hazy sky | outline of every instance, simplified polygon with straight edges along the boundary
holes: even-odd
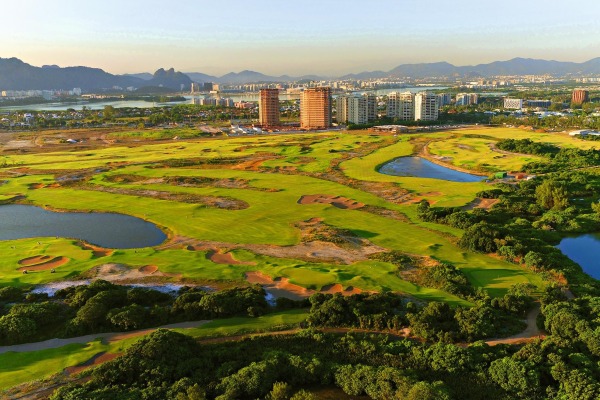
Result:
[[[551,0],[359,0],[216,0],[212,1],[198,0],[5,0],[1,4],[0,58],[17,57],[33,65],[54,64],[65,66],[83,65],[101,68],[112,73],[152,72],[161,67],[188,72],[201,72],[218,75],[248,69],[276,75],[286,74],[293,75],[309,74],[336,75],[367,70],[388,70],[401,63],[447,61],[456,65],[467,65],[520,57],[539,58],[579,62],[600,56],[600,0],[577,0],[565,3]]]

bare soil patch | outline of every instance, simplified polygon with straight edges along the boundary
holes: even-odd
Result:
[[[177,193],[164,191],[131,189],[107,187],[100,185],[90,185],[80,186],[80,189],[99,191],[132,196],[145,197],[163,200],[171,201],[194,204],[201,204],[208,207],[233,210],[239,210],[248,208],[249,204],[241,200],[233,198],[220,196],[208,196],[185,193]]]
[[[304,195],[298,200],[298,204],[313,204],[317,203],[326,204],[330,204],[338,208],[343,209],[356,209],[364,207],[364,203],[357,202],[357,201],[340,196],[336,196],[316,194],[317,195]]]
[[[496,199],[477,198],[471,202],[463,207],[464,210],[471,210],[477,208],[485,209],[489,209],[495,204],[499,202],[499,200],[497,199]]]
[[[51,259],[50,260],[32,265],[25,266],[18,268],[18,271],[25,271],[23,270],[32,271],[37,271],[48,270],[52,269],[57,268],[69,262],[69,258],[63,256],[59,256]]]
[[[72,375],[77,374],[91,368],[112,360],[118,357],[124,353],[112,353],[102,352],[97,354],[90,359],[83,363],[76,366],[69,367],[65,368],[64,373],[68,375]]]

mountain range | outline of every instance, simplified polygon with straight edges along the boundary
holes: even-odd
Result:
[[[236,73],[232,72],[219,77],[196,72],[183,73],[176,71],[172,68],[167,70],[161,68],[153,74],[147,73],[116,75],[108,73],[100,69],[80,66],[62,68],[55,65],[45,65],[41,67],[35,67],[16,58],[0,58],[0,90],[17,90],[70,89],[78,87],[86,91],[90,91],[117,86],[125,88],[133,86],[137,88],[159,86],[179,91],[181,87],[188,88],[192,82],[210,82],[235,84],[265,82],[285,82],[307,80],[336,79],[330,77],[326,78],[314,75],[307,75],[299,77],[281,76],[270,76],[258,72],[246,70]],[[538,75],[547,74],[558,76],[600,74],[600,57],[581,63],[521,58],[469,66],[455,66],[446,62],[410,64],[402,64],[389,71],[374,71],[349,74],[336,78],[341,79],[415,78],[435,77],[442,79],[521,75]]]

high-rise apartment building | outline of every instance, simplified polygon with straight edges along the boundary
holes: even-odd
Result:
[[[280,125],[280,120],[279,89],[260,89],[259,106],[259,122],[261,126],[276,126]]]
[[[577,89],[572,91],[572,103],[577,104],[582,104],[589,101],[589,90]]]
[[[338,96],[336,100],[337,118],[338,123],[343,123],[366,124],[377,119],[377,100],[375,94],[366,93],[361,95],[345,96]]]
[[[414,111],[414,103],[415,97],[413,93],[409,92],[399,93],[400,92],[395,92],[388,95],[386,115],[391,118],[397,118],[401,120],[414,120],[415,116]]]
[[[307,88],[302,92],[300,108],[301,129],[325,129],[331,127],[331,105],[332,101],[331,96],[331,88],[327,87],[318,87],[314,88]]]
[[[439,110],[438,103],[438,98],[436,94],[425,92],[416,93],[414,103],[415,104],[414,111],[414,120],[416,121],[420,120],[425,121],[434,121],[438,119],[438,114]]]

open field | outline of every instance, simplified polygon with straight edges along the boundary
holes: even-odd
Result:
[[[397,250],[455,264],[465,272],[474,285],[484,287],[493,295],[500,295],[514,283],[527,282],[542,285],[541,278],[519,266],[484,255],[462,251],[454,243],[463,232],[454,228],[418,221],[415,216],[415,203],[423,198],[442,206],[462,206],[473,200],[477,192],[487,187],[485,183],[458,183],[425,178],[387,176],[377,172],[377,167],[393,158],[414,153],[414,140],[445,143],[458,132],[394,137],[360,132],[336,133],[281,135],[187,141],[131,142],[83,150],[4,155],[8,165],[0,173],[9,177],[0,188],[0,197],[21,196],[23,202],[53,209],[124,213],[144,219],[161,227],[169,236],[167,243],[157,247],[103,252],[82,246],[73,240],[58,238],[39,238],[0,242],[0,251],[6,255],[0,265],[0,284],[29,285],[74,278],[93,268],[107,264],[119,264],[135,270],[148,265],[156,266],[157,273],[151,279],[211,283],[244,283],[246,272],[259,271],[272,278],[288,278],[292,283],[315,291],[334,284],[370,291],[400,291],[424,299],[466,304],[463,300],[437,289],[419,287],[398,277],[395,265],[370,259],[366,254],[352,258],[320,255],[319,250],[303,254],[294,250],[307,240],[302,223],[316,219],[324,228],[348,232],[354,237],[317,238],[313,248],[324,241],[342,255],[365,246],[375,246],[381,250]],[[22,275],[19,262],[30,257],[69,258],[52,273],[43,269]],[[240,262],[229,265],[211,260],[211,254],[230,252]],[[341,198],[342,208],[331,201],[301,201],[310,198]],[[390,198],[387,193],[394,190],[405,193],[406,199]],[[485,130],[486,134],[498,136],[512,134],[497,129]],[[461,136],[471,131],[458,131]]]
[[[571,137],[566,133],[542,133],[514,128],[479,129],[475,128],[452,132],[454,135],[443,140],[435,140],[429,143],[428,148],[430,154],[441,158],[455,166],[485,173],[500,171],[518,171],[528,162],[541,160],[540,157],[529,155],[507,153],[494,148],[494,143],[501,139],[529,139],[535,142],[541,142],[550,143],[560,147],[574,147],[582,149],[587,149],[598,147],[596,143],[582,140]]]

